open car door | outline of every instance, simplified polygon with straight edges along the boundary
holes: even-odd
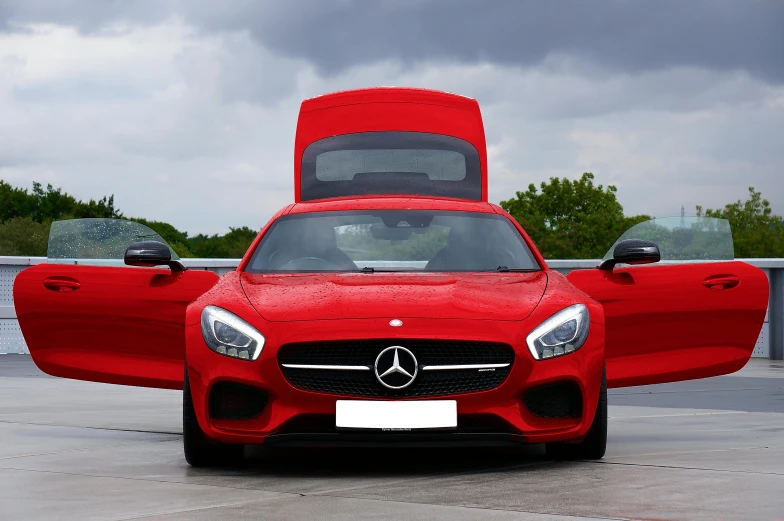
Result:
[[[166,242],[152,230],[138,223],[113,219],[78,219],[52,223],[49,242],[48,263],[30,267],[17,275],[14,285],[14,303],[22,332],[35,364],[43,371],[54,376],[110,383],[162,388],[181,389],[183,380],[185,310],[188,304],[212,287],[219,277],[210,271],[175,271],[169,268],[125,266],[123,258],[127,246],[143,241]]]
[[[572,271],[567,277],[570,282],[603,305],[606,325],[606,366],[608,387],[620,387],[651,384],[701,378],[731,373],[743,367],[749,360],[762,326],[768,303],[769,284],[763,271],[746,263],[735,260],[729,223],[721,218],[675,218],[649,220],[634,226],[618,240],[639,239],[656,242],[662,259],[659,263],[640,265],[620,265],[608,270],[593,269]],[[612,258],[615,244],[605,258]]]

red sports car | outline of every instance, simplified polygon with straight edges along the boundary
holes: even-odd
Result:
[[[334,93],[304,101],[299,115],[294,154],[295,203],[280,210],[261,231],[236,269],[220,277],[209,271],[185,269],[171,249],[153,231],[137,223],[106,219],[63,221],[52,225],[48,263],[26,269],[15,278],[14,295],[19,322],[34,360],[43,371],[56,376],[128,385],[183,389],[184,456],[191,465],[219,464],[241,456],[244,444],[445,444],[546,443],[547,453],[556,458],[602,458],[606,446],[607,388],[700,378],[734,372],[748,361],[767,311],[768,284],[763,271],[733,259],[732,240],[727,221],[706,218],[653,220],[627,231],[599,266],[563,275],[549,268],[522,227],[503,209],[487,201],[487,158],[483,124],[477,102],[461,96],[417,89],[383,88]]]

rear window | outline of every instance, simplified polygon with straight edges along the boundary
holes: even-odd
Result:
[[[479,156],[474,146],[463,140],[446,135],[414,132],[366,132],[335,136],[312,143],[303,153],[301,173],[301,200],[310,200],[346,196],[398,194],[449,197],[481,201],[481,172]]]
[[[351,181],[357,175],[383,174],[392,172],[425,174],[430,181],[439,180],[460,181],[466,177],[466,160],[464,155],[458,152],[446,150],[408,149],[395,150],[383,149],[369,149],[367,150],[335,150],[319,154],[316,158],[316,178],[320,181]]]

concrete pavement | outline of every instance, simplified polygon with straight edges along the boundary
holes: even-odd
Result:
[[[0,355],[0,520],[232,519],[400,519],[583,520],[587,519],[784,520],[784,364],[756,359],[736,375],[691,382],[610,391],[610,437],[607,455],[602,461],[557,463],[545,459],[541,446],[513,450],[330,450],[253,451],[243,468],[197,470],[188,467],[181,453],[180,392],[105,385],[51,378],[41,374],[26,355]]]

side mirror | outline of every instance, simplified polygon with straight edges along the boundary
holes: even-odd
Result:
[[[623,263],[632,265],[654,263],[660,261],[661,257],[658,246],[654,242],[638,239],[626,239],[618,243],[613,250],[613,258],[604,261],[597,267],[601,270],[612,270],[616,264]]]
[[[171,252],[169,248],[166,244],[156,241],[146,241],[133,244],[126,249],[124,256],[124,264],[132,266],[137,266],[150,267],[162,265],[166,265],[170,267],[173,272],[180,272],[186,269],[180,261],[171,259]]]

